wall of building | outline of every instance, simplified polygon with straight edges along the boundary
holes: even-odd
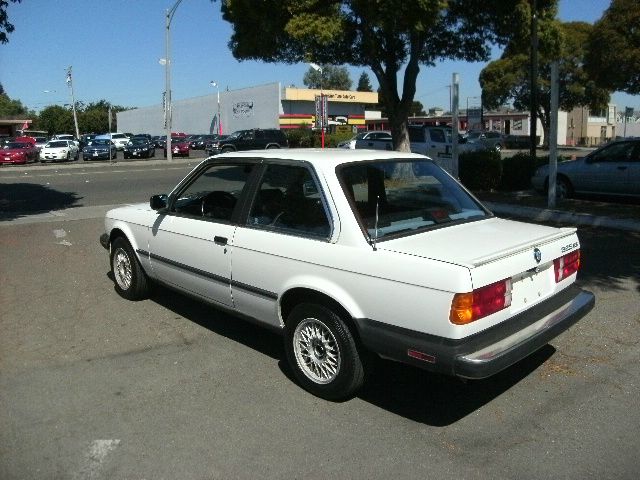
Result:
[[[266,85],[237,90],[220,92],[220,114],[222,133],[229,134],[237,130],[253,128],[279,128],[279,115],[282,110],[280,98],[280,83],[273,83]],[[176,101],[172,101],[172,131],[193,134],[218,133],[218,101],[217,92],[209,95]],[[157,105],[117,113],[118,130],[123,132],[140,133],[148,133],[154,135],[161,135],[165,133],[163,105]]]

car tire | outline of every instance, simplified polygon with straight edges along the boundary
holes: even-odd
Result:
[[[71,157],[70,158],[70,153],[67,153],[67,155],[65,161],[68,162],[70,161]]]
[[[305,303],[295,306],[287,318],[284,338],[287,361],[297,381],[304,389],[317,396],[329,400],[342,400],[352,397],[363,384],[365,377],[365,369],[363,358],[360,354],[355,340],[344,320],[334,311],[322,305]]]
[[[221,151],[223,154],[232,152],[235,150],[231,147],[224,147]]]
[[[149,292],[149,282],[129,242],[124,237],[118,237],[111,243],[111,248],[110,263],[116,292],[125,299],[132,300],[139,300],[147,297]]]
[[[556,182],[556,199],[561,200],[566,199],[571,197],[572,193],[572,188],[570,182],[566,178],[562,177],[557,177]]]
[[[270,145],[266,148],[267,150],[272,149],[279,149],[280,147],[276,145]]]

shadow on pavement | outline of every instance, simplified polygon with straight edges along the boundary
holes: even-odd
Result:
[[[637,284],[636,288],[640,293],[640,233],[633,233],[615,230],[585,227],[579,229],[578,234],[581,246],[581,266],[578,275],[578,282],[587,289],[591,286],[596,286],[605,291],[620,291],[628,288],[625,284],[628,280],[632,280]]]
[[[3,184],[0,190],[0,221],[6,220],[10,220],[27,216],[31,214],[45,213],[53,211],[81,205],[75,203],[83,198],[72,192],[62,192],[39,184],[19,183],[14,184]]]
[[[486,380],[464,382],[459,379],[435,374],[409,366],[381,359],[375,359],[372,375],[357,396],[361,399],[395,414],[419,422],[434,426],[443,426],[451,424],[470,414],[500,395],[541,366],[556,351],[552,346],[546,345],[536,353],[502,372]],[[296,383],[284,358],[284,350],[281,336],[275,332],[161,286],[156,286],[150,300],[209,330],[279,361],[278,365],[283,374]]]

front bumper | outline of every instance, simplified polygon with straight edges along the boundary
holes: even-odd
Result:
[[[491,376],[532,354],[575,323],[592,309],[595,303],[594,294],[572,285],[551,298],[504,322],[474,335],[457,340],[440,337],[410,330],[367,319],[356,319],[361,339],[365,347],[385,357],[432,371],[465,378],[479,379]],[[410,351],[420,353],[417,358],[408,355]]]
[[[112,157],[112,153],[111,153],[107,151],[100,151],[96,152],[83,152],[83,159],[89,160],[94,159],[109,159]]]

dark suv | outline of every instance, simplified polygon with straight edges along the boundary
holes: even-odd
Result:
[[[250,129],[248,130],[240,130],[233,133],[227,137],[208,144],[207,151],[209,155],[214,155],[234,151],[240,151],[260,149],[288,148],[288,140],[284,132],[278,129]]]

